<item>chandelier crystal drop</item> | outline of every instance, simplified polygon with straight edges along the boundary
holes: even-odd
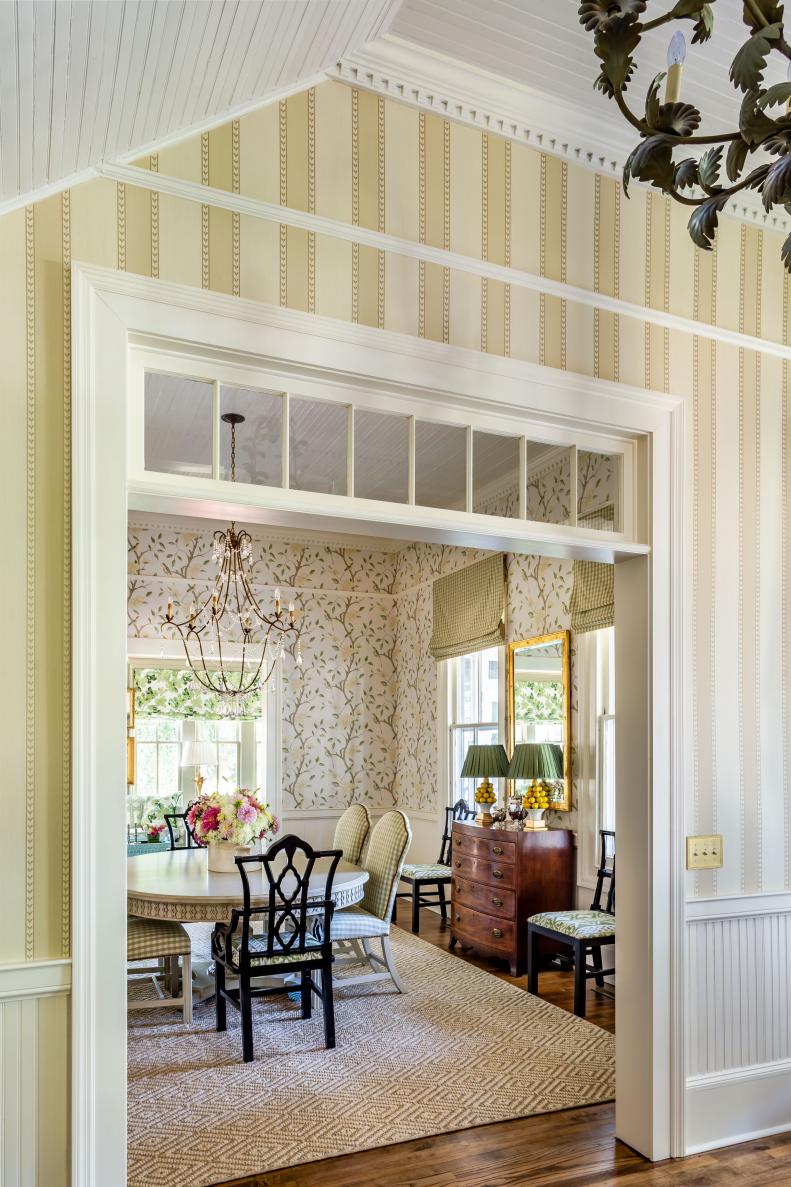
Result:
[[[198,684],[219,696],[221,712],[228,717],[249,716],[255,697],[269,680],[289,641],[295,643],[295,662],[301,666],[302,657],[296,611],[292,601],[284,611],[279,588],[274,591],[274,607],[270,613],[263,609],[252,590],[249,572],[252,565],[252,539],[232,521],[225,531],[215,531],[211,557],[219,569],[205,602],[191,601],[186,618],[181,622],[175,617],[172,597],[168,602],[163,627],[175,628],[181,638],[189,667]],[[227,413],[221,419],[231,425],[231,480],[235,482],[235,427],[245,420],[240,414]],[[233,660],[228,653],[231,646],[239,652]]]
[[[708,42],[714,29],[713,0],[678,0],[652,19],[643,19],[648,0],[581,0],[578,11],[580,22],[592,35],[600,72],[593,85],[615,102],[625,119],[641,137],[623,167],[623,186],[626,196],[631,178],[649,184],[692,210],[687,229],[695,245],[711,251],[717,232],[719,214],[736,194],[749,189],[760,193],[767,212],[779,205],[791,214],[791,69],[785,73],[786,81],[765,87],[764,76],[772,54],[791,61],[791,47],[784,37],[783,6],[771,0],[744,0],[741,13],[749,34],[732,61],[728,79],[742,96],[737,129],[713,134],[698,134],[702,115],[695,105],[681,100],[681,80],[687,45],[680,28],[672,36],[667,55],[668,71],[657,74],[648,87],[642,116],[626,103],[625,94],[637,68],[635,55],[644,34],[674,21],[692,22],[692,44]],[[791,273],[791,234],[781,246],[781,259]],[[678,157],[677,151],[689,148],[701,155]],[[727,182],[720,177],[723,165]]]

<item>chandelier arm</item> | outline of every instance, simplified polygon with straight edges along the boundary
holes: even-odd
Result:
[[[621,89],[615,89],[613,96],[620,111],[631,125],[643,135],[647,135],[651,130],[644,120],[639,119],[631,110],[628,106],[625,100]]]
[[[211,675],[207,667],[202,645],[202,641],[199,632],[194,632],[197,642],[201,660],[202,674],[197,670],[189,653],[186,642],[185,643],[185,651],[187,659],[194,676],[203,687],[219,695],[221,690],[216,687],[211,678]]]
[[[248,600],[252,605],[255,612],[261,623],[265,622],[270,626],[274,624],[278,620],[267,614],[263,611],[255,595],[244,571],[242,571],[240,575],[244,592]]]
[[[659,27],[675,19],[672,8],[662,15],[645,22],[640,22],[641,33],[647,32]]]

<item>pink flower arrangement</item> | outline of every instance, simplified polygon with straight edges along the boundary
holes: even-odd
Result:
[[[202,796],[191,806],[187,814],[187,823],[199,840],[210,844],[226,840],[239,846],[247,846],[255,841],[273,837],[279,831],[280,823],[273,815],[266,804],[261,802],[249,789],[241,788],[229,794],[214,793]]]
[[[160,835],[165,830],[165,824],[153,824],[149,823],[147,826],[147,835],[149,842],[158,843]]]

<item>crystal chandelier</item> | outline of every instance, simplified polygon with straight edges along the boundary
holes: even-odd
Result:
[[[211,592],[202,604],[191,603],[186,620],[175,620],[173,598],[169,599],[163,626],[175,627],[183,643],[187,661],[194,677],[203,688],[218,695],[222,714],[233,718],[248,715],[253,699],[268,682],[289,638],[296,641],[296,664],[303,664],[293,601],[284,612],[279,589],[274,590],[274,612],[266,614],[253,593],[248,573],[252,552],[252,542],[249,534],[231,522],[227,530],[214,532],[212,558],[219,567]],[[246,419],[239,413],[227,413],[220,418],[231,426],[231,481],[236,481],[236,427]],[[228,659],[229,644],[241,646],[241,661]]]
[[[625,93],[636,68],[635,54],[644,34],[674,21],[691,22],[693,43],[708,42],[713,30],[713,0],[678,0],[652,19],[642,19],[648,0],[581,0],[578,11],[580,22],[592,35],[600,72],[593,85],[615,101],[624,118],[641,138],[627,160],[623,175],[624,192],[632,178],[649,184],[692,210],[687,229],[695,245],[710,251],[716,236],[719,214],[734,195],[749,188],[760,193],[767,212],[778,205],[791,212],[791,67],[787,70],[788,81],[764,87],[764,74],[772,54],[791,62],[791,47],[784,37],[783,6],[772,0],[743,0],[742,14],[749,35],[730,65],[730,81],[742,96],[737,129],[713,134],[698,134],[702,113],[692,104],[681,100],[681,80],[686,44],[680,28],[672,36],[667,55],[668,72],[658,74],[648,86],[643,114],[638,114],[626,102]],[[780,248],[785,269],[791,272],[791,234]],[[689,148],[702,154],[674,160],[675,151]],[[727,184],[720,179],[723,157]]]

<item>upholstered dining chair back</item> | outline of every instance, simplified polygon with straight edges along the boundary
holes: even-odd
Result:
[[[369,876],[365,884],[364,894],[361,907],[379,919],[390,919],[395,895],[402,870],[405,857],[412,839],[412,831],[407,817],[402,811],[394,810],[384,814],[371,831],[363,865]]]
[[[341,850],[346,861],[356,865],[360,864],[361,855],[370,831],[371,823],[368,809],[364,804],[356,803],[346,809],[338,821],[333,840],[333,848]]]

